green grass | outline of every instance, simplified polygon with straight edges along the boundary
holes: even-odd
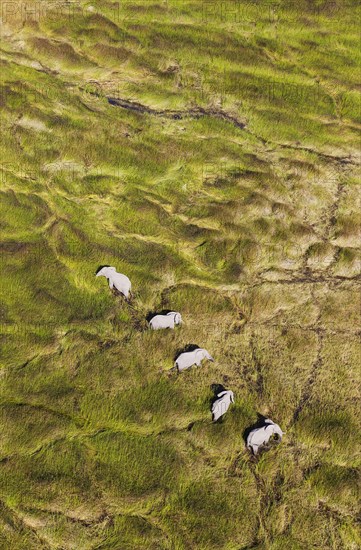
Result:
[[[360,307],[359,68],[359,7],[356,2],[308,3],[281,2],[270,9],[257,3],[131,0],[117,4],[99,0],[77,3],[66,9],[51,5],[32,18],[5,6],[1,55],[1,243],[0,329],[1,349],[0,408],[0,548],[6,550],[212,550],[358,549],[361,544],[358,507],[360,481],[359,348]],[[271,417],[286,431],[283,443],[256,459],[247,452],[242,434],[257,420],[257,413]],[[178,375],[166,372],[173,366],[175,353],[191,343],[207,348],[217,361]],[[113,265],[130,277],[135,295],[130,305],[111,293],[104,278],[94,278],[98,266]],[[151,312],[167,308],[181,311],[185,325],[172,332],[150,333],[145,318]],[[234,390],[236,401],[221,424],[211,424],[212,383]],[[119,97],[157,111],[177,111],[179,119],[112,106],[106,97]]]

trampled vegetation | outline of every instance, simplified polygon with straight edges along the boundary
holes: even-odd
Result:
[[[0,549],[13,550],[215,550],[360,549],[359,482],[360,452],[360,215],[359,165],[360,95],[359,8],[357,2],[242,2],[182,0],[52,3],[29,1],[2,4],[1,89],[1,318]],[[254,459],[245,447],[244,431],[257,421],[257,414],[269,416],[286,431],[282,444]],[[169,373],[176,352],[191,343],[208,349],[216,361],[180,374]],[[110,292],[105,279],[94,277],[99,265],[112,265],[131,279],[135,296],[130,304]],[[234,391],[235,401],[221,423],[211,424],[212,384],[221,384]],[[181,312],[185,324],[176,330],[150,332],[146,320],[148,313],[169,308]]]

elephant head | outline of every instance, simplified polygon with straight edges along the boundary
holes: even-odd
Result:
[[[214,358],[210,355],[208,351],[202,348],[199,348],[196,352],[196,356],[197,358],[206,359],[212,362],[214,362]]]
[[[178,312],[174,314],[174,321],[175,325],[179,325],[182,324],[182,318],[180,314],[180,312],[179,314]]]
[[[108,278],[110,277],[112,273],[116,272],[116,268],[109,266],[104,266],[96,273],[96,277],[101,276]]]

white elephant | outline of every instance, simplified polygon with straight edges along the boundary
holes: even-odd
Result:
[[[232,391],[228,390],[224,390],[217,394],[218,399],[213,402],[212,409],[212,418],[214,422],[215,422],[224,415],[227,411],[231,403],[234,403],[234,395]]]
[[[207,350],[200,348],[196,348],[195,350],[187,352],[181,353],[177,358],[174,364],[174,368],[177,368],[179,372],[187,369],[195,364],[200,367],[202,359],[207,359],[213,362],[214,360]]]
[[[131,283],[128,277],[125,275],[117,272],[116,268],[109,266],[105,266],[97,272],[96,277],[102,276],[106,277],[109,283],[110,290],[111,289],[115,288],[128,299],[130,295],[131,291]]]
[[[173,311],[163,315],[162,314],[156,315],[149,322],[151,329],[156,330],[169,328],[174,329],[176,325],[181,325],[182,321],[181,313]]]
[[[279,425],[275,424],[271,419],[265,419],[265,425],[259,428],[256,428],[250,432],[247,438],[247,445],[248,449],[252,450],[255,455],[258,453],[260,447],[266,445],[274,434],[278,435],[280,442],[282,439],[283,433]]]

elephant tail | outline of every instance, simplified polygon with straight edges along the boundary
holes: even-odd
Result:
[[[161,374],[165,374],[169,376],[173,374],[176,370],[177,372],[177,367],[174,366],[170,369],[162,369],[159,371]]]
[[[173,367],[169,370],[169,372],[178,371],[179,369],[178,364],[179,363],[175,362]]]

